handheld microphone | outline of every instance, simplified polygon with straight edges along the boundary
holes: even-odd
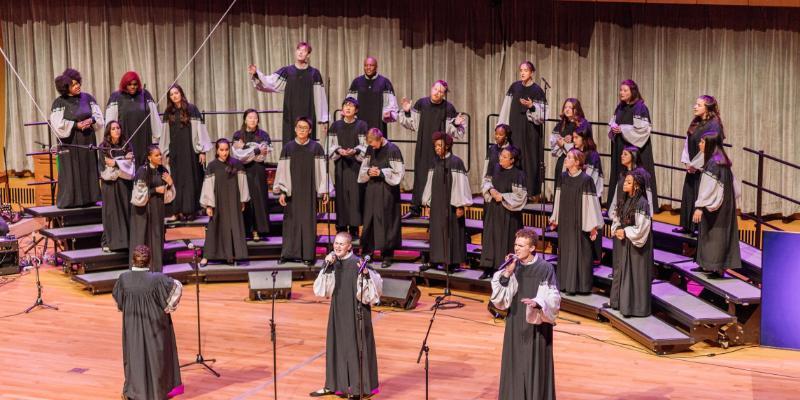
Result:
[[[371,260],[371,256],[370,255],[366,255],[363,259],[360,266],[359,267],[358,273],[360,274],[364,272],[364,270],[367,266]]]
[[[327,273],[325,274],[332,272],[330,271],[332,264],[333,263],[328,262],[326,258],[325,260],[322,267],[323,273]],[[335,258],[335,252],[332,251],[329,255],[333,255]]]
[[[511,257],[505,260],[498,269],[499,270],[501,271],[504,270],[510,265],[518,260],[517,256],[512,254]]]

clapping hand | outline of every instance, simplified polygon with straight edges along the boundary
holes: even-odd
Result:
[[[529,98],[520,98],[519,100],[520,104],[524,106],[525,108],[529,109],[533,107],[533,101]]]
[[[466,118],[463,113],[459,113],[455,118],[454,120],[454,124],[458,126],[459,126],[463,125],[466,120]]]

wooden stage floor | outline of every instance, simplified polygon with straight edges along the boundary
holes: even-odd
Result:
[[[736,347],[726,350],[700,344],[697,351],[670,356],[655,356],[608,325],[563,313],[555,335],[555,354],[558,398],[565,399],[796,399],[800,388],[800,352],[753,347]],[[0,399],[118,399],[123,380],[121,349],[121,318],[110,295],[94,295],[82,290],[55,267],[42,268],[45,301],[58,306],[60,311],[38,309],[30,314],[14,315],[31,305],[36,295],[33,273],[0,278]],[[247,283],[201,284],[204,356],[219,359],[214,366],[223,376],[217,379],[197,366],[182,371],[186,392],[180,399],[272,399],[272,350],[268,335],[269,302],[247,302]],[[465,399],[496,399],[504,323],[491,321],[484,304],[468,302],[464,309],[440,311],[431,336],[431,398],[444,400]],[[324,382],[326,325],[329,304],[314,297],[310,288],[295,282],[292,302],[279,301],[276,309],[278,333],[278,386],[280,399],[304,399]],[[423,288],[424,294],[419,307],[412,311],[381,310],[373,314],[382,392],[376,399],[424,399],[424,372],[422,364],[415,364],[417,353],[430,318],[428,288]],[[196,351],[194,286],[188,285],[174,319],[181,362],[193,361]]]

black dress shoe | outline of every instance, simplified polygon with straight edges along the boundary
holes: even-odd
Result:
[[[400,218],[402,219],[420,218],[421,213],[413,211],[409,211]]]
[[[678,227],[673,229],[672,228],[672,232],[682,234],[687,234],[690,232],[683,227]]]
[[[282,257],[278,260],[278,264],[281,265],[286,263],[287,261],[287,259]]]
[[[392,265],[392,261],[387,259],[384,259],[381,264],[381,268],[388,268]]]
[[[702,267],[698,266],[698,267],[693,268],[689,271],[696,272],[706,272]]]
[[[327,389],[323,388],[316,391],[309,393],[310,398],[311,397],[320,397],[327,396],[335,394],[335,393]]]
[[[493,276],[493,271],[491,270],[484,270],[480,277],[479,276],[479,280],[488,279],[492,278]]]
[[[310,260],[303,260],[302,263],[306,266],[310,266],[314,264],[314,262]]]
[[[427,271],[428,270],[432,268],[432,265],[427,263],[425,264],[420,265],[419,270],[421,272]]]
[[[605,309],[612,308],[611,304],[607,302],[608,303],[603,303],[601,307]]]

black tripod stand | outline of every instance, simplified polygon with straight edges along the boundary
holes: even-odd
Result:
[[[277,270],[271,272],[272,282],[272,286],[271,303],[272,301],[270,324],[270,339],[272,343],[273,357],[273,377],[274,399],[277,400],[277,340],[276,335],[275,312],[275,302],[276,294],[275,289],[278,272]]]
[[[58,310],[58,307],[47,304],[43,302],[42,295],[42,285],[40,280],[39,269],[41,262],[38,257],[33,257],[33,263],[36,275],[37,297],[33,305],[26,309],[24,313],[29,313],[37,307],[41,307],[47,309]]]
[[[417,364],[419,364],[424,352],[425,358],[425,399],[427,400],[429,396],[429,351],[430,349],[427,345],[427,341],[433,324],[435,319],[436,313],[440,307],[441,304],[444,297],[440,296],[436,298],[435,303],[432,309],[434,311],[430,320],[429,325],[421,347],[420,351],[418,355]]]
[[[364,347],[366,336],[363,311],[364,305],[362,304],[364,297],[364,291],[366,284],[367,274],[366,276],[361,272],[361,268],[359,268],[359,272],[356,278],[359,283],[359,288],[360,295],[355,303],[357,318],[357,326],[358,332],[357,336],[358,350],[359,372],[359,381],[358,398],[360,399],[364,397],[364,374],[365,370],[364,365]],[[361,262],[366,263],[369,261],[365,260]],[[363,268],[367,268],[365,264]],[[351,393],[351,395],[355,395],[355,393]]]
[[[195,271],[196,302],[197,308],[197,336],[198,350],[195,361],[181,365],[180,368],[198,364],[201,365],[210,372],[217,377],[222,376],[212,368],[208,363],[215,363],[217,359],[204,359],[202,354],[201,335],[200,310],[199,267],[197,260],[197,253],[193,243],[188,243],[188,247],[193,251],[193,267]]]

